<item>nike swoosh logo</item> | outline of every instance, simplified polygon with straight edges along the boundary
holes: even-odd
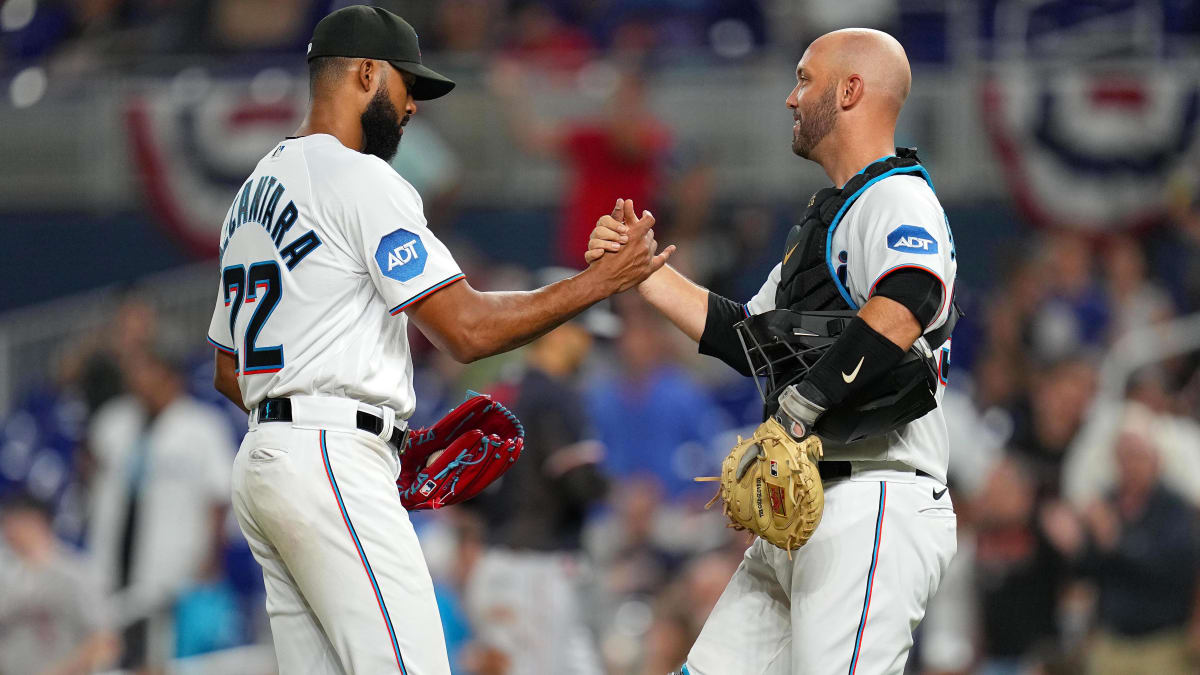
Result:
[[[941,491],[934,489],[932,493],[934,500],[939,500],[946,492],[948,488],[943,488]]]
[[[844,372],[841,373],[843,379],[846,384],[852,383],[856,378],[860,370],[864,360],[866,356],[861,357],[857,365],[853,371],[849,375]]]
[[[783,259],[783,265],[786,265],[790,257],[797,247],[798,247],[799,243],[798,241],[789,251],[787,251]]]

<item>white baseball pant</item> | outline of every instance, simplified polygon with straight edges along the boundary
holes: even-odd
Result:
[[[956,516],[944,485],[931,478],[916,475],[912,470],[871,468],[885,463],[855,462],[851,478],[826,482],[824,516],[813,537],[789,559],[786,552],[756,538],[714,608],[690,652],[683,672],[692,675],[786,675],[798,672],[806,675],[903,674],[914,631],[956,550]]]
[[[449,675],[450,668],[432,581],[407,512],[400,503],[395,481],[400,466],[394,448],[377,436],[354,428],[358,402],[330,397],[292,397],[294,422],[252,423],[234,463],[233,500],[235,513],[254,555],[263,568],[269,615],[280,675],[299,673],[400,673],[404,675]]]

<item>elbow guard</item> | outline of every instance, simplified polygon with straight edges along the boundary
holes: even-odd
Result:
[[[744,376],[752,375],[748,362],[734,326],[746,318],[747,314],[744,304],[734,302],[709,290],[708,297],[708,306],[704,329],[699,344],[699,353],[718,358]]]

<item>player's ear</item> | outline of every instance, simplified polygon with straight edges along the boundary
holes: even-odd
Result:
[[[381,73],[373,59],[362,59],[359,63],[357,71],[358,82],[363,91],[367,92],[371,91],[375,79],[379,78]]]
[[[864,82],[861,76],[857,74],[851,74],[841,85],[838,93],[840,107],[845,110],[852,108],[861,100],[864,93]]]

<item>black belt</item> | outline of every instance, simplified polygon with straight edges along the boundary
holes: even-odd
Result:
[[[293,422],[292,404],[289,398],[267,398],[257,408],[258,422]],[[359,410],[356,414],[356,428],[379,436],[385,424],[384,420],[372,414]],[[408,428],[403,429],[394,426],[391,436],[388,441],[398,449],[403,449],[408,433]]]
[[[852,475],[852,462],[848,461],[820,461],[818,464],[818,469],[823,482],[837,479],[848,478]],[[917,476],[933,478],[930,474],[922,470],[917,469],[915,473]]]

